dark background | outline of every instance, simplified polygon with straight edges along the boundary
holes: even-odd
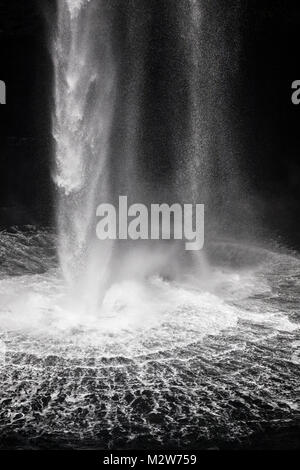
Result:
[[[257,195],[265,223],[293,246],[298,246],[300,187],[300,165],[298,155],[300,144],[300,108],[291,104],[291,83],[300,78],[299,42],[300,28],[300,2],[292,0],[241,0],[242,7],[241,36],[241,85],[239,93],[239,117],[241,124],[244,151],[242,157],[253,192]],[[7,86],[7,104],[0,107],[0,226],[33,223],[51,224],[53,211],[53,189],[51,181],[51,153],[52,149],[51,124],[51,91],[52,69],[48,51],[45,18],[41,12],[42,1],[28,0],[0,0],[0,79],[5,81]]]
[[[31,0],[25,1],[13,1],[0,0],[0,79],[6,82],[7,96],[6,105],[0,107],[0,222],[4,225],[45,222],[49,222],[51,215],[50,157],[51,153],[50,118],[50,106],[51,94],[49,90],[51,75],[51,65],[47,47],[45,22],[40,9],[41,2]]]

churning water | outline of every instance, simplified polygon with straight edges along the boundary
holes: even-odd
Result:
[[[76,315],[66,299],[66,287],[54,255],[55,238],[49,233],[30,230],[24,233],[1,233],[1,258],[8,261],[1,266],[0,307],[1,342],[6,347],[5,360],[0,362],[1,416],[1,434],[3,445],[48,446],[128,447],[170,445],[175,447],[237,444],[264,430],[280,430],[296,426],[299,415],[299,370],[300,320],[298,308],[300,281],[300,259],[290,253],[278,253],[251,246],[245,247],[229,241],[212,243],[208,249],[212,276],[201,282],[198,278],[189,279],[188,283],[165,280],[157,276],[141,282],[131,281],[113,285],[106,293],[101,312],[97,318]]]

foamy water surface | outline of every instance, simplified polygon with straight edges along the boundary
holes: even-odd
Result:
[[[257,432],[297,425],[299,416],[299,295],[300,261],[297,255],[227,242],[210,243],[209,254],[211,268],[208,280],[193,279],[188,282],[175,282],[154,275],[146,281],[127,280],[112,285],[105,295],[102,307],[96,315],[83,315],[74,299],[70,299],[56,262],[54,236],[47,232],[28,229],[27,232],[1,233],[0,306],[0,432],[2,448],[13,442],[21,447],[73,446],[84,447],[144,447],[164,445],[205,447],[247,441]]]

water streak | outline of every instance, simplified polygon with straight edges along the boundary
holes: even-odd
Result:
[[[55,180],[59,189],[58,202],[59,258],[64,275],[74,292],[80,292],[97,303],[97,293],[104,280],[106,263],[109,256],[110,246],[100,251],[96,249],[95,234],[95,207],[102,201],[106,201],[108,192],[107,181],[107,164],[109,156],[109,141],[114,108],[115,86],[115,66],[112,50],[110,25],[106,17],[105,2],[63,0],[58,3],[57,29],[53,47],[53,54],[55,69],[55,107],[53,123],[53,131],[56,143]],[[98,270],[94,265],[96,257]]]

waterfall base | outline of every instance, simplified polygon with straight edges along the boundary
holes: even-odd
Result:
[[[299,259],[289,254],[279,254],[258,248],[223,242],[211,244],[210,251],[214,281],[203,284],[200,280],[182,284],[153,277],[146,282],[126,281],[115,284],[106,293],[102,309],[96,317],[85,318],[65,308],[66,290],[57,270],[52,249],[52,237],[46,233],[31,232],[26,234],[1,234],[1,240],[11,267],[1,267],[0,339],[6,350],[0,362],[2,399],[0,432],[2,447],[9,447],[10,441],[22,448],[76,447],[99,448],[117,447],[122,448],[173,447],[238,447],[249,442],[259,432],[286,432],[297,425],[298,398],[296,394],[299,364],[299,318],[297,311],[300,265]],[[10,269],[20,274],[12,276]]]

